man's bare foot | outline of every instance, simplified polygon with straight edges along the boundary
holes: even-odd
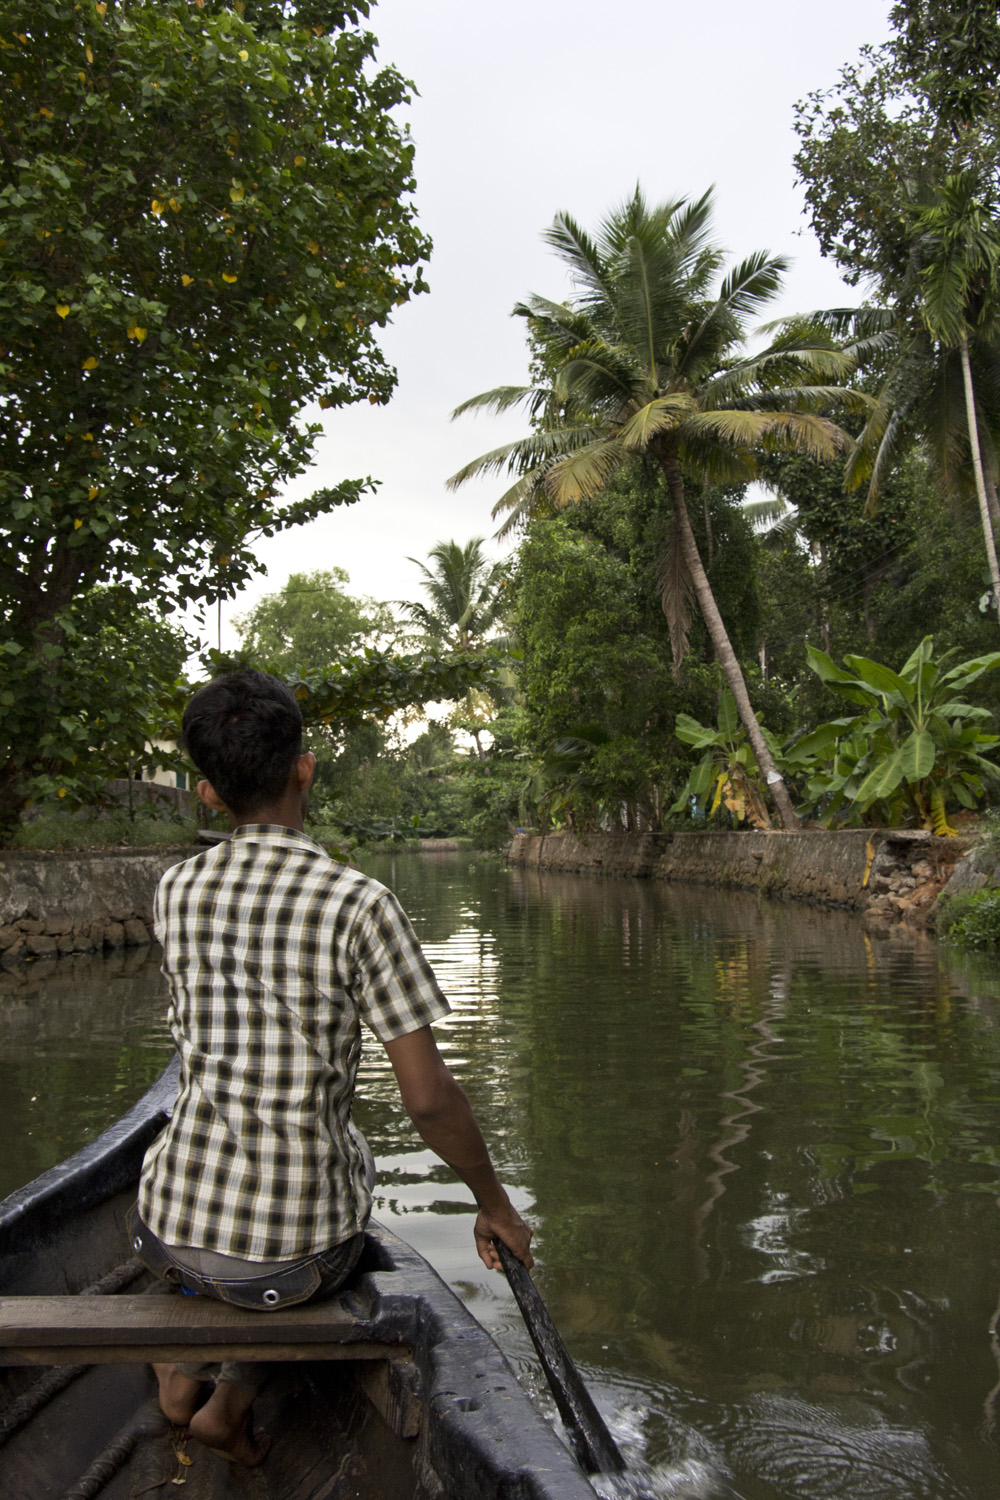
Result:
[[[160,1407],[167,1419],[176,1425],[187,1426],[204,1399],[206,1383],[183,1375],[177,1365],[169,1363],[154,1364],[153,1369],[158,1381]]]
[[[191,1418],[189,1424],[191,1435],[218,1456],[246,1467],[255,1467],[262,1462],[271,1445],[271,1439],[266,1433],[254,1433],[252,1406],[255,1393],[247,1387],[226,1381],[219,1381],[211,1397]]]

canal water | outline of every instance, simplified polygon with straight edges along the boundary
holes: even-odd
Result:
[[[471,1099],[516,1203],[536,1226],[537,1282],[619,1443],[661,1496],[718,1496],[727,1484],[747,1500],[992,1500],[1000,1493],[1000,1342],[990,1333],[1000,1294],[1000,965],[968,962],[919,935],[867,936],[857,917],[696,888],[520,871],[458,855],[373,858],[368,868],[399,893],[454,1008],[438,1040]],[[155,959],[135,954],[103,963],[64,961],[0,983],[1,1191],[9,1191],[95,1134],[156,1076],[169,1049]],[[553,1411],[505,1280],[482,1269],[472,1248],[470,1196],[414,1138],[380,1049],[367,1045],[357,1114],[381,1165],[376,1214],[426,1255],[496,1337],[545,1410]]]

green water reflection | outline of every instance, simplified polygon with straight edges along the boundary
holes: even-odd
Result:
[[[40,961],[0,977],[0,1198],[85,1144],[134,1103],[158,1076],[169,1053],[170,1040],[165,1021],[165,994],[157,950],[135,949],[109,957],[80,956]]]
[[[1000,1350],[988,1331],[1000,1297],[1000,1111],[1000,973],[995,965],[964,966],[920,936],[867,937],[857,918],[710,891],[520,872],[455,857],[394,856],[372,861],[371,870],[398,891],[455,1007],[439,1041],[474,1102],[504,1176],[537,1226],[538,1282],[623,1445],[662,1470],[662,1492],[713,1493],[707,1475],[725,1471],[746,1498],[992,1500],[1000,1491],[997,1398]],[[132,1101],[163,1059],[164,1037],[154,966],[89,981],[50,976],[30,994],[9,987],[1,1000],[6,1185],[24,1180]],[[414,1140],[380,1051],[366,1048],[358,1115],[381,1165],[378,1213],[429,1257],[503,1343],[526,1382],[537,1382],[531,1350],[503,1281],[484,1272],[473,1254],[468,1194]]]

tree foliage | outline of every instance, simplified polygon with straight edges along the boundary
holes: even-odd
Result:
[[[692,665],[681,685],[671,668],[663,614],[648,608],[641,572],[619,551],[607,547],[574,516],[533,521],[521,547],[515,583],[514,632],[522,658],[519,680],[531,767],[520,763],[526,811],[583,828],[606,823],[659,828],[680,776],[686,773],[686,755],[673,737],[674,714],[681,707],[709,708],[715,692],[715,673],[704,676]]]
[[[956,131],[992,113],[997,105],[997,77],[1000,72],[1000,21],[994,0],[898,0],[889,14],[897,33],[894,49],[903,71],[928,100],[942,124]]]
[[[5,823],[41,767],[37,747],[52,729],[60,680],[38,693],[55,657],[68,649],[66,612],[77,594],[126,577],[136,596],[173,604],[232,595],[255,567],[255,540],[359,498],[366,482],[354,479],[286,504],[279,488],[306,468],[319,428],[306,405],[388,400],[395,378],[377,343],[394,306],[424,287],[418,265],[428,250],[410,206],[412,149],[390,114],[408,90],[393,69],[370,70],[374,39],[357,25],[368,5],[120,1],[110,4],[9,0],[0,6],[0,412],[0,525],[7,544],[0,572],[4,650],[16,647],[26,665],[15,687],[21,718],[5,726],[0,818]],[[34,682],[39,714],[33,724],[20,695]]]
[[[823,409],[864,405],[864,394],[828,383],[850,372],[854,361],[835,347],[821,328],[789,323],[762,349],[748,350],[748,324],[778,294],[785,265],[783,259],[756,252],[728,270],[711,236],[711,195],[650,206],[638,188],[590,234],[566,214],[558,215],[546,237],[573,275],[576,296],[567,304],[536,296],[518,307],[544,357],[534,362],[546,379],[535,387],[502,387],[465,401],[457,410],[525,408],[533,424],[530,436],[480,456],[451,479],[453,486],[481,473],[507,473],[516,478],[495,509],[529,516],[540,498],[545,509],[561,509],[599,493],[630,458],[645,455],[662,469],[670,499],[675,535],[661,562],[662,597],[671,627],[675,666],[683,660],[695,600],[784,824],[795,824],[794,810],[755,718],[742,671],[719,610],[692,529],[685,490],[686,481],[736,484],[755,477],[758,452],[791,450],[829,458],[847,443],[845,436]]]
[[[834,89],[814,92],[796,106],[795,129],[800,141],[793,162],[805,192],[808,215],[823,254],[834,258],[848,283],[868,282],[885,297],[897,295],[910,274],[913,233],[911,210],[923,190],[940,183],[949,174],[969,167],[994,177],[1000,157],[1000,111],[997,107],[996,77],[1000,56],[1000,26],[991,0],[901,0],[890,11],[895,33],[882,48],[862,47],[858,61],[846,64]]]
[[[484,640],[495,628],[503,607],[502,588],[504,565],[498,562],[491,563],[483,551],[484,538],[474,536],[464,546],[453,540],[437,543],[427,555],[431,566],[410,557],[422,573],[421,584],[428,601],[405,602],[400,606],[413,623],[431,640],[451,649],[469,649]]]
[[[396,634],[391,608],[374,600],[354,597],[347,592],[349,576],[342,568],[291,574],[281,589],[266,596],[234,621],[244,652],[276,675],[322,671],[334,666],[341,658],[356,657],[364,647],[384,643]]]
[[[182,673],[191,643],[184,633],[147,606],[137,605],[124,588],[111,586],[94,590],[76,599],[65,617],[70,652],[53,663],[52,675],[59,683],[60,716],[38,748],[41,756],[48,758],[50,769],[41,771],[32,784],[33,800],[67,807],[100,803],[107,780],[136,777],[151,765],[186,767],[182,757],[166,748],[176,735],[176,726],[186,698]],[[11,684],[19,665],[14,657],[5,671],[0,701],[15,723],[18,707]]]
[[[860,711],[822,725],[797,741],[789,749],[785,763],[805,779],[807,803],[828,824],[873,822],[891,827],[908,821],[943,835],[954,833],[947,820],[948,805],[974,809],[990,784],[1000,783],[1000,768],[987,756],[1000,745],[1000,737],[987,727],[992,716],[986,708],[971,701],[969,690],[984,674],[1000,668],[1000,651],[952,664],[954,651],[934,659],[933,638],[927,635],[897,672],[876,660],[852,654],[845,657],[846,670],[838,667],[827,653],[808,647],[809,665],[827,687]]]

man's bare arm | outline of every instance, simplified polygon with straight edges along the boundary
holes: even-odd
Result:
[[[466,1096],[441,1057],[429,1027],[424,1027],[384,1045],[395,1074],[404,1107],[424,1141],[469,1186],[479,1207],[474,1233],[478,1252],[487,1268],[502,1269],[492,1238],[501,1238],[528,1268],[534,1264],[529,1248],[532,1231],[513,1207],[494,1170],[489,1153]]]

